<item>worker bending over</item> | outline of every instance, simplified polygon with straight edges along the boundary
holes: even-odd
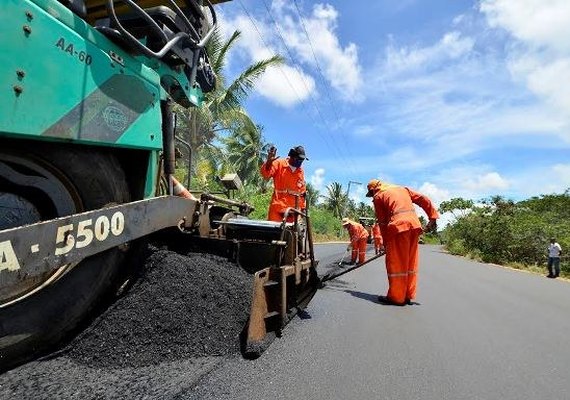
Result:
[[[408,188],[382,182],[373,178],[367,185],[367,197],[373,197],[373,204],[383,239],[386,253],[386,264],[389,286],[387,295],[378,297],[379,302],[386,304],[394,304],[398,305],[411,304],[416,295],[419,254],[418,240],[422,232],[422,228],[413,204],[420,206],[428,216],[429,221],[426,227],[426,231],[436,230],[436,219],[440,216],[429,198]]]
[[[351,264],[355,264],[358,258],[358,264],[364,263],[365,259],[367,242],[369,234],[362,224],[358,223],[347,218],[342,218],[342,226],[346,228],[349,234],[351,243],[349,247],[352,247]]]
[[[383,241],[380,229],[378,222],[375,222],[372,227],[371,231],[374,245],[375,253],[377,255],[382,254],[380,253],[384,251]]]
[[[303,161],[308,159],[302,146],[297,146],[290,149],[287,158],[278,158],[276,155],[277,150],[274,146],[269,150],[266,162],[261,166],[260,171],[263,178],[267,180],[273,177],[274,189],[268,213],[268,220],[280,222],[283,220],[286,209],[289,208],[305,209],[305,199],[306,187],[302,165]],[[295,218],[295,214],[290,214],[286,222],[294,222]]]

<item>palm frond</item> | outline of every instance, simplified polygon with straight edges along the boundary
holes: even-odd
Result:
[[[250,66],[241,74],[237,77],[234,81],[216,101],[218,107],[223,110],[237,107],[242,104],[251,92],[255,85],[255,83],[265,72],[268,67],[279,64],[283,62],[283,57],[276,55],[268,59],[260,61]]]

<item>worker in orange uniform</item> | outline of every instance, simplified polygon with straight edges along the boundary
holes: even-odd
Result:
[[[347,229],[350,237],[351,245],[348,247],[352,247],[351,262],[350,264],[355,264],[357,259],[359,264],[362,264],[365,260],[367,242],[369,234],[362,224],[358,223],[347,218],[342,218],[342,226]]]
[[[305,209],[305,199],[306,187],[302,165],[303,161],[308,159],[302,146],[297,146],[290,149],[287,158],[279,158],[276,156],[277,150],[274,146],[270,148],[266,162],[261,166],[260,171],[263,178],[267,180],[273,177],[274,189],[268,213],[268,220],[280,222],[284,219],[284,214],[287,208]],[[289,214],[287,222],[294,222],[295,214]]]
[[[386,253],[386,264],[389,286],[387,295],[378,297],[379,303],[400,305],[411,304],[416,295],[419,254],[418,247],[418,240],[423,230],[414,208],[414,204],[420,206],[430,219],[424,230],[431,231],[436,229],[436,220],[439,216],[437,210],[429,198],[424,195],[405,187],[382,182],[373,178],[367,185],[367,197],[373,197],[373,203],[377,220],[380,226]]]
[[[375,252],[376,255],[380,254],[383,250],[383,241],[380,229],[378,222],[375,222],[372,227],[371,231],[374,244]]]

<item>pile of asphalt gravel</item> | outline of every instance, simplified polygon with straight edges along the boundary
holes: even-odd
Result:
[[[240,352],[240,334],[246,324],[251,305],[252,276],[225,258],[207,254],[194,253],[180,254],[163,248],[149,247],[142,274],[130,290],[71,343],[62,353],[74,362],[100,368],[126,367],[143,367],[169,361],[201,357],[230,355]]]
[[[31,362],[0,375],[0,400],[25,399],[49,400],[54,399],[94,400],[101,399],[173,399],[190,390],[199,379],[217,367],[223,359],[240,357],[240,336],[249,316],[253,277],[225,258],[207,254],[193,253],[181,254],[167,249],[149,246],[148,251],[137,261],[144,266],[139,278],[127,292],[62,350],[36,361]]]

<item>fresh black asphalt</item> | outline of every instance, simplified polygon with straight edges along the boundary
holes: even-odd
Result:
[[[338,399],[503,399],[570,398],[570,384],[565,376],[570,360],[570,347],[564,345],[570,328],[570,287],[567,282],[547,279],[541,276],[470,261],[444,253],[439,246],[421,246],[418,304],[404,307],[383,306],[376,301],[377,294],[385,294],[387,286],[383,257],[328,283],[316,295],[305,312],[294,319],[258,360],[246,360],[241,357],[237,340],[248,307],[251,278],[226,260],[212,256],[174,253],[164,249],[155,249],[145,262],[147,274],[119,302],[64,350],[44,360],[32,362],[0,375],[0,399]],[[337,268],[347,244],[316,245],[320,275]]]

